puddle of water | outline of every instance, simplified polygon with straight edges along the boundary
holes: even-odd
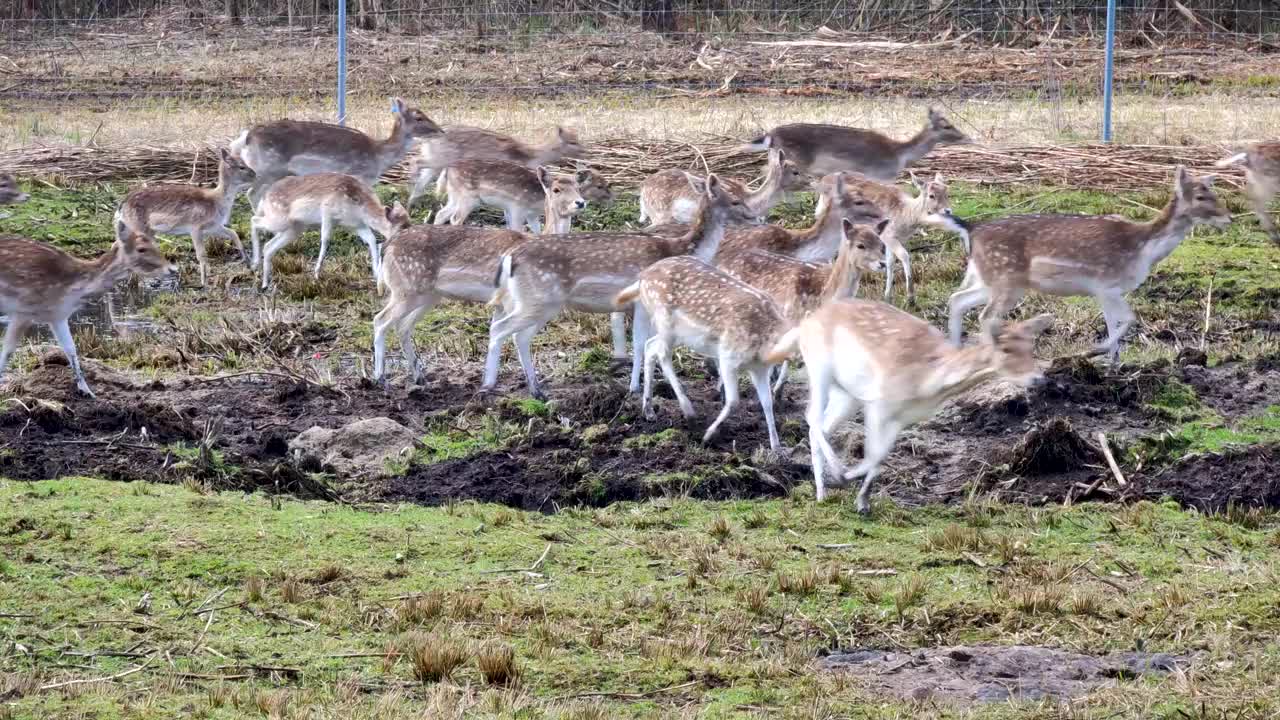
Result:
[[[145,315],[146,308],[152,304],[157,296],[176,291],[178,284],[177,277],[164,277],[145,280],[135,287],[123,282],[104,295],[86,301],[82,308],[71,317],[70,323],[73,334],[91,328],[101,336],[124,339],[155,334],[158,330],[156,324]],[[34,325],[27,333],[27,338],[35,338],[39,342],[53,342],[52,334],[46,325]],[[8,316],[0,316],[0,322],[8,323]]]

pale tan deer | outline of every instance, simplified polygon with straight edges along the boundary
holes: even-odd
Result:
[[[1246,190],[1260,224],[1273,242],[1280,244],[1280,232],[1270,214],[1269,204],[1276,194],[1280,192],[1280,141],[1254,143],[1239,153],[1216,163],[1219,168],[1239,164],[1244,164],[1247,184]]]
[[[123,226],[134,234],[152,237],[156,234],[187,234],[191,238],[197,259],[201,287],[207,283],[208,265],[204,238],[216,236],[232,240],[244,263],[250,264],[239,235],[228,225],[235,198],[240,191],[254,182],[256,173],[239,159],[223,148],[220,152],[218,183],[212,190],[187,184],[161,184],[143,187],[130,192],[116,211],[117,236],[121,236]]]
[[[781,339],[764,362],[781,362],[798,348],[808,370],[810,396],[806,413],[817,500],[825,500],[827,485],[840,486],[860,476],[864,477],[856,500],[859,513],[870,512],[869,493],[873,480],[902,430],[935,414],[944,402],[986,381],[1002,378],[1027,387],[1042,378],[1033,354],[1035,340],[1053,321],[1048,314],[1005,328],[993,326],[991,335],[977,346],[952,348],[944,334],[921,319],[883,303],[857,299],[837,301],[821,307]],[[861,404],[865,434],[864,459],[847,472],[829,442],[829,434],[857,408]],[[828,466],[837,478],[830,484],[824,479]]]
[[[654,226],[675,223],[689,223],[701,198],[692,191],[686,177],[689,173],[674,168],[653,174],[645,180],[641,187],[639,202],[639,221]],[[782,200],[787,193],[810,189],[813,179],[788,160],[783,151],[771,151],[764,180],[757,190],[751,192],[745,183],[727,178],[721,179],[724,187],[741,198],[763,222],[772,207]]]
[[[15,179],[12,175],[4,174],[0,174],[0,205],[21,203],[26,201],[30,197],[25,193],[21,192]]]
[[[579,178],[593,183],[594,172],[586,171],[572,178],[553,176],[544,166],[532,171],[521,165],[500,160],[462,160],[447,168],[441,177],[448,200],[437,212],[433,221],[437,226],[447,222],[457,225],[463,224],[477,205],[485,204],[502,208],[509,230],[523,231],[526,226],[535,234],[543,231],[543,216],[551,233],[568,233],[572,220],[588,203],[579,190]]]
[[[644,385],[642,406],[645,417],[655,416],[651,403],[654,363],[658,363],[676,395],[683,415],[690,419],[697,415],[677,376],[671,357],[675,346],[682,345],[717,361],[719,376],[724,379],[725,402],[716,420],[706,429],[702,442],[709,442],[739,402],[738,370],[745,369],[756,391],[765,418],[771,451],[780,453],[781,447],[776,429],[769,380],[771,365],[762,360],[791,326],[778,305],[767,294],[691,255],[665,258],[640,272],[636,281],[616,296],[615,305],[620,308],[637,303],[637,315],[643,314],[651,325],[653,335],[644,342]]]
[[[971,229],[972,253],[963,285],[951,296],[949,329],[953,343],[960,344],[964,314],[976,305],[988,303],[980,316],[985,329],[1002,320],[1029,290],[1057,296],[1091,296],[1097,298],[1102,307],[1108,333],[1107,340],[1095,346],[1095,353],[1107,355],[1112,364],[1118,361],[1121,340],[1136,318],[1124,296],[1141,285],[1157,264],[1173,252],[1196,224],[1207,224],[1220,229],[1229,225],[1231,218],[1212,190],[1213,177],[1192,178],[1181,165],[1176,168],[1172,197],[1158,217],[1148,222],[1133,222],[1117,216],[1032,215],[1012,216],[978,224]]]
[[[545,165],[553,165],[566,158],[570,159],[583,157],[586,152],[575,129],[563,127],[556,128],[555,137],[543,145],[530,145],[509,136],[485,129],[465,126],[446,127],[443,134],[422,143],[410,169],[410,181],[412,185],[409,201],[410,206],[424,194],[439,173],[454,164],[466,159],[500,160],[517,164],[533,170]]]
[[[856,172],[877,180],[893,182],[901,172],[940,145],[970,143],[970,139],[933,108],[929,108],[927,122],[921,131],[908,140],[899,141],[872,130],[833,125],[804,123],[779,126],[752,141],[746,146],[748,150],[761,151],[779,149],[786,151],[790,159],[803,171],[816,176],[837,172]]]
[[[419,109],[408,106],[402,98],[392,100],[393,128],[387,139],[379,140],[352,128],[321,122],[282,120],[256,126],[243,132],[231,145],[231,151],[255,171],[257,177],[250,191],[250,201],[256,211],[266,190],[285,176],[330,172],[355,176],[372,187],[386,171],[406,156],[415,140],[441,134],[442,129]]]
[[[106,253],[93,260],[81,260],[43,243],[20,237],[0,237],[0,309],[9,318],[0,355],[0,377],[28,325],[35,323],[48,324],[57,342],[65,354],[80,392],[90,397],[95,397],[83,374],[69,325],[69,318],[89,299],[105,292],[131,272],[146,275],[175,272],[177,268],[160,253],[153,239],[125,230]]]
[[[264,197],[251,221],[254,268],[258,266],[261,259],[263,290],[270,286],[273,256],[296,239],[308,228],[318,225],[320,229],[320,248],[314,271],[315,277],[319,277],[332,229],[336,225],[349,229],[361,238],[368,247],[374,281],[379,279],[381,257],[375,232],[388,241],[400,229],[409,225],[409,216],[399,202],[385,209],[372,189],[357,177],[339,173],[316,173],[311,175],[286,177],[273,184]],[[259,231],[265,231],[275,234],[260,254]]]
[[[610,313],[616,310],[613,304],[616,295],[635,281],[641,270],[666,257],[691,254],[705,261],[715,256],[727,223],[749,223],[754,216],[749,208],[739,199],[726,192],[714,174],[698,185],[705,198],[694,223],[682,237],[665,238],[645,233],[596,232],[542,236],[528,242],[502,258],[496,280],[499,292],[494,296],[508,307],[508,312],[495,319],[490,329],[489,347],[482,390],[489,391],[496,386],[501,347],[507,338],[514,336],[520,361],[533,397],[545,397],[538,384],[530,350],[531,340],[545,324],[566,308],[593,313]],[[648,322],[642,307],[635,307],[633,325],[633,358],[630,389],[638,392],[643,346],[648,334]]]

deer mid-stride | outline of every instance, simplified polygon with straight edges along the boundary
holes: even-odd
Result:
[[[408,178],[412,185],[408,203],[410,207],[425,193],[440,172],[461,161],[474,159],[495,160],[513,163],[535,171],[539,166],[554,165],[563,159],[582,158],[586,153],[575,129],[557,126],[554,138],[542,145],[530,145],[512,137],[486,129],[466,126],[451,126],[444,128],[443,133],[423,142],[411,164]]]
[[[649,176],[641,186],[639,220],[651,226],[690,222],[699,202],[699,196],[693,192],[686,178],[689,173],[676,169],[667,169]],[[812,186],[813,179],[788,160],[783,151],[770,151],[764,180],[757,190],[751,192],[745,183],[727,178],[721,178],[726,190],[739,196],[763,221],[772,207],[782,200],[788,192],[805,190]]]
[[[1228,167],[1232,165],[1244,164],[1246,176],[1246,191],[1251,201],[1252,207],[1262,228],[1276,244],[1280,244],[1280,232],[1270,214],[1269,203],[1280,191],[1280,141],[1254,143],[1238,153],[1215,164],[1219,167]]]

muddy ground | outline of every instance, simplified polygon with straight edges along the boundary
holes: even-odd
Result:
[[[779,411],[779,428],[788,453],[772,458],[756,403],[750,399],[726,423],[720,439],[705,447],[697,440],[717,407],[713,379],[689,378],[686,383],[702,418],[686,424],[665,384],[659,384],[658,416],[650,422],[639,415],[638,403],[626,393],[625,378],[587,374],[552,385],[550,406],[531,409],[519,402],[524,388],[505,383],[499,396],[477,396],[479,367],[410,387],[394,382],[387,388],[354,378],[327,387],[283,373],[141,381],[87,360],[86,369],[99,399],[79,397],[60,353],[44,354],[33,371],[13,375],[0,421],[0,474],[24,481],[80,474],[132,481],[174,482],[193,477],[214,487],[264,490],[351,501],[400,501],[432,505],[471,498],[536,511],[672,495],[719,499],[777,496],[811,480],[803,419],[804,382],[789,383]],[[956,503],[977,495],[1033,504],[1168,497],[1188,506],[1216,512],[1228,505],[1280,507],[1280,481],[1273,470],[1274,445],[1134,467],[1125,452],[1133,439],[1158,435],[1169,423],[1147,400],[1171,378],[1183,381],[1227,420],[1257,412],[1280,394],[1280,368],[1270,361],[1228,362],[1206,369],[1193,352],[1174,363],[1122,368],[1110,374],[1083,360],[1056,360],[1046,383],[1026,393],[996,386],[977,390],[902,436],[876,488],[899,504]],[[420,457],[382,478],[333,477],[318,459],[291,455],[287,441],[312,426],[336,428],[359,419],[385,416],[418,432],[472,426],[487,414],[514,431],[464,457],[434,461]],[[1113,477],[1099,448],[1098,431],[1128,470],[1124,487]],[[861,451],[860,428],[852,422],[836,446],[855,458]]]

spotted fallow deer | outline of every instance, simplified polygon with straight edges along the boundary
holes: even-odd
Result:
[[[940,145],[970,143],[970,139],[934,109],[930,107],[925,127],[909,140],[899,141],[872,130],[824,124],[792,124],[777,127],[746,145],[747,150],[762,151],[776,149],[785,150],[792,161],[802,170],[816,176],[837,172],[856,172],[877,180],[893,182],[900,173]]]
[[[581,158],[586,153],[575,129],[558,126],[553,139],[542,145],[530,145],[509,136],[481,128],[462,126],[446,127],[443,133],[422,143],[410,169],[410,180],[413,184],[409,199],[410,207],[423,195],[439,173],[454,164],[466,159],[485,159],[511,162],[533,170],[545,165],[553,165],[564,159]]]
[[[894,275],[893,261],[895,256],[902,265],[908,301],[915,301],[911,275],[910,255],[905,244],[918,227],[925,224],[950,230],[960,235],[967,255],[969,248],[969,240],[966,225],[953,216],[950,206],[948,185],[938,172],[931,181],[922,182],[912,174],[911,181],[917,190],[916,197],[893,184],[880,182],[858,174],[846,174],[846,187],[860,193],[881,209],[890,222],[883,235],[885,254],[885,283],[884,296],[887,300],[892,294]],[[826,201],[826,196],[819,196],[818,213]]]
[[[437,211],[433,223],[439,226],[447,222],[462,225],[477,205],[484,204],[502,208],[509,230],[523,231],[526,225],[535,233],[542,233],[544,216],[551,233],[569,233],[572,218],[586,206],[587,202],[579,189],[579,181],[596,182],[593,171],[586,170],[571,178],[554,176],[543,166],[535,171],[510,162],[489,160],[463,160],[449,167],[441,177],[449,201]]]
[[[161,254],[152,238],[138,235],[126,229],[106,253],[93,260],[81,260],[43,243],[20,237],[0,237],[0,309],[9,317],[0,355],[0,377],[27,327],[33,323],[48,324],[57,342],[66,355],[79,391],[90,397],[95,397],[83,374],[69,325],[69,318],[89,299],[105,292],[131,272],[146,275],[174,272],[176,267]]]
[[[218,236],[232,240],[243,261],[248,265],[249,261],[239,236],[228,224],[235,198],[241,190],[254,182],[255,172],[224,148],[220,153],[218,184],[211,189],[185,184],[159,184],[136,189],[129,193],[114,214],[118,237],[123,226],[134,234],[152,237],[156,234],[187,234],[191,238],[197,259],[201,287],[207,283],[208,265],[204,237]]]
[[[698,215],[685,234],[676,238],[666,238],[647,233],[595,232],[539,236],[502,258],[494,284],[499,288],[494,300],[501,298],[508,310],[491,325],[483,388],[490,391],[496,386],[501,347],[508,337],[514,337],[530,392],[535,397],[544,397],[537,380],[530,349],[531,340],[542,327],[565,308],[594,313],[614,313],[614,301],[619,292],[635,282],[641,270],[666,257],[690,254],[706,261],[714,257],[728,223],[749,223],[755,216],[741,200],[725,191],[714,173],[697,185],[704,196]],[[638,392],[644,342],[648,336],[648,320],[642,307],[634,308],[631,392]]]
[[[676,395],[683,415],[690,419],[697,415],[675,372],[672,355],[675,345],[684,345],[698,353],[716,359],[720,377],[725,379],[725,403],[720,413],[704,433],[703,442],[709,442],[739,402],[738,369],[745,369],[755,388],[765,418],[771,451],[779,452],[781,447],[775,424],[769,377],[771,366],[762,360],[791,326],[781,309],[767,294],[693,256],[677,256],[658,261],[641,272],[636,282],[619,293],[614,302],[619,308],[638,303],[637,313],[647,316],[653,332],[644,345],[644,386],[642,406],[646,418],[655,416],[651,403],[654,363],[658,363]]]
[[[257,175],[250,192],[250,200],[255,212],[264,193],[280,179],[290,175],[300,176],[323,172],[340,173],[355,176],[370,186],[377,183],[381,175],[406,156],[415,140],[441,134],[443,130],[419,109],[408,106],[402,98],[392,100],[394,124],[389,137],[379,140],[352,128],[320,122],[281,120],[256,126],[243,132],[230,146],[231,154],[238,155]]]
[[[0,174],[0,205],[21,203],[26,201],[29,196],[25,193],[21,192],[15,179],[12,175],[4,174]]]
[[[690,222],[699,202],[699,196],[692,191],[686,177],[689,173],[676,169],[669,169],[654,174],[645,180],[641,187],[639,203],[640,207],[639,220],[652,226]],[[788,160],[783,151],[771,151],[764,180],[757,190],[752,191],[741,181],[725,178],[721,180],[727,190],[737,195],[750,207],[763,222],[771,208],[783,199],[786,193],[806,190],[812,186],[813,179]]]
[[[765,360],[778,363],[798,348],[808,370],[810,395],[806,414],[817,500],[826,499],[826,469],[830,467],[836,476],[835,487],[860,476],[864,477],[857,498],[858,512],[869,513],[869,491],[880,467],[903,429],[932,416],[944,402],[986,381],[1002,378],[1027,387],[1042,377],[1032,353],[1036,338],[1053,322],[1048,314],[1008,327],[995,326],[991,335],[978,345],[955,349],[941,332],[921,319],[883,303],[857,299],[833,302],[823,306],[782,338]],[[829,434],[857,408],[861,404],[865,431],[864,459],[847,472],[828,441]]]
[[[985,330],[1002,320],[1029,290],[1057,296],[1093,296],[1101,303],[1108,333],[1107,339],[1095,347],[1095,352],[1107,355],[1112,364],[1118,361],[1122,337],[1136,319],[1124,296],[1141,285],[1157,263],[1170,255],[1198,223],[1224,229],[1232,219],[1212,190],[1213,177],[1192,178],[1182,166],[1177,166],[1172,197],[1158,217],[1148,222],[1133,222],[1117,216],[1021,215],[976,224],[971,231],[972,253],[962,287],[950,297],[950,335],[953,343],[960,345],[964,313],[981,303],[988,303],[980,316]]]
[[[1247,193],[1251,200],[1252,206],[1262,228],[1276,244],[1280,244],[1280,232],[1270,215],[1269,203],[1276,194],[1280,192],[1280,141],[1254,143],[1238,153],[1215,164],[1219,167],[1225,167],[1243,163],[1246,173]]]
[[[339,173],[318,173],[304,176],[292,176],[281,179],[268,190],[251,221],[253,264],[256,269],[261,259],[263,290],[270,286],[273,256],[300,236],[308,227],[319,226],[321,243],[314,273],[318,278],[323,263],[332,229],[335,224],[353,231],[365,242],[369,250],[374,281],[379,279],[381,257],[375,232],[388,241],[400,229],[409,225],[409,216],[399,202],[384,209],[374,191],[359,178]],[[274,234],[260,254],[259,232],[264,230]]]

